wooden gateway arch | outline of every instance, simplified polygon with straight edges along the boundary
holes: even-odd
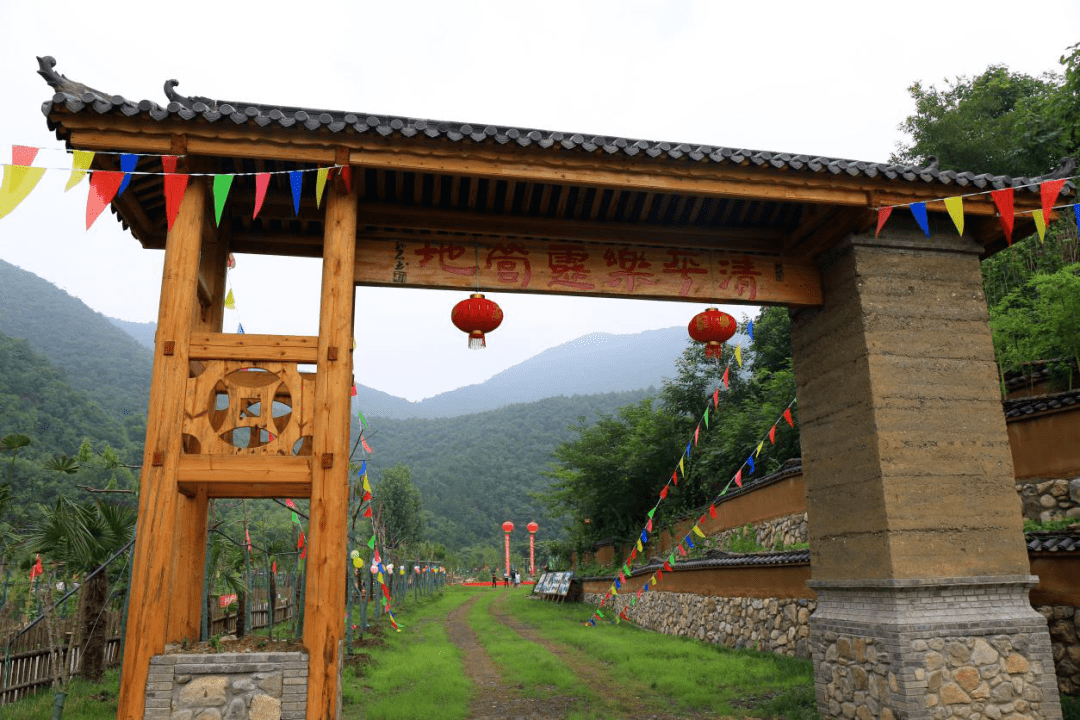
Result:
[[[208,498],[308,497],[311,510],[304,642],[310,653],[307,718],[336,717],[345,608],[347,463],[355,285],[655,298],[702,303],[783,304],[793,308],[792,333],[811,533],[813,586],[819,601],[811,626],[819,705],[826,716],[835,702],[865,704],[879,717],[929,718],[939,697],[933,678],[943,645],[969,648],[994,637],[994,657],[1015,656],[1028,716],[1060,718],[1046,621],[1027,604],[1030,576],[979,271],[979,259],[1006,246],[990,196],[967,197],[965,235],[957,236],[939,198],[1017,185],[1017,213],[1040,206],[1037,188],[1009,178],[799,155],[185,97],[168,81],[165,104],[104,94],[58,75],[47,57],[40,71],[56,92],[42,107],[49,126],[71,149],[178,156],[177,172],[192,174],[170,231],[163,176],[133,175],[128,189],[112,201],[112,210],[141,245],[165,252],[119,715],[124,720],[158,717],[144,702],[150,659],[169,643],[198,639]],[[228,252],[324,258],[318,337],[222,333],[224,277]],[[254,366],[276,375],[293,411],[282,420],[246,412],[264,389],[246,387],[236,371]],[[256,440],[241,448],[221,440],[222,418],[207,398],[225,393]],[[875,237],[876,208],[926,200],[933,237],[927,238],[901,209]],[[238,173],[217,223],[211,174]],[[98,153],[93,170],[119,170],[119,155]],[[337,168],[317,204],[317,168]],[[305,171],[298,206],[286,171]],[[159,171],[156,159],[142,159],[138,170]],[[259,182],[269,189],[256,210]],[[870,662],[857,648],[875,647]],[[992,702],[962,693],[969,703]]]

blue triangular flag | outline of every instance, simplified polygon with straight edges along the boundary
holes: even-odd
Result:
[[[747,332],[749,336],[751,342],[754,342],[753,326],[753,322],[751,319],[747,324]]]
[[[689,534],[685,537],[685,541],[689,546],[692,550],[695,547],[693,542]]]
[[[130,183],[131,177],[130,173],[136,169],[138,156],[134,154],[122,154],[120,160],[121,170],[125,173],[118,191],[117,196],[121,195]]]
[[[303,174],[301,171],[290,171],[289,175],[294,205],[294,213],[298,216],[301,195]]]
[[[238,328],[237,333],[240,334],[245,334],[245,331],[241,323],[238,323]]]
[[[358,472],[358,476],[363,476],[366,471],[366,460],[362,460],[360,468]]]
[[[687,458],[690,458],[692,441],[689,441],[685,453]]]
[[[1074,204],[1073,207],[1076,220],[1078,227],[1080,227],[1080,204]]]
[[[616,589],[620,589],[621,587],[621,583],[617,577],[615,580],[615,585]]]
[[[924,202],[911,203],[910,208],[912,213],[918,225],[924,232],[928,238],[931,234],[928,225],[927,213],[926,206]]]
[[[753,474],[755,471],[755,467],[753,457],[752,455],[748,457],[747,461],[749,465],[750,470],[750,474]]]
[[[641,540],[643,544],[647,543],[648,542],[647,535],[646,531],[643,530],[641,534]]]
[[[643,592],[648,592],[649,590],[649,584],[647,581],[644,586]]]

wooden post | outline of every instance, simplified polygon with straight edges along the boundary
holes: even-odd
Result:
[[[178,515],[174,541],[175,559],[173,570],[175,593],[169,616],[167,642],[197,641],[201,638],[202,594],[204,583],[208,514],[208,495],[205,486],[198,489],[194,497],[181,496],[178,500]],[[220,232],[212,232],[208,216],[203,225],[207,235],[202,243],[198,270],[199,284],[209,292],[204,306],[200,301],[193,304],[192,330],[221,333],[225,293],[227,244],[220,236]],[[209,202],[205,213],[210,213]]]
[[[347,522],[350,386],[352,377],[353,282],[357,213],[356,193],[347,194],[336,184],[328,191],[325,226],[315,406],[305,610],[303,640],[310,654],[307,711],[308,720],[330,720],[338,718],[340,654],[344,633],[347,550],[346,534]]]
[[[142,720],[150,656],[161,653],[168,638],[169,610],[173,594],[174,539],[178,511],[177,472],[182,446],[181,424],[184,410],[185,386],[189,372],[188,348],[197,290],[197,277],[201,242],[206,226],[206,183],[195,177],[187,189],[172,230],[167,236],[146,436],[141,475],[138,526],[129,596],[130,603],[118,709],[118,720]]]

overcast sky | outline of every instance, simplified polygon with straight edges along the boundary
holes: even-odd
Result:
[[[914,80],[937,83],[1000,63],[1030,74],[1061,70],[1057,60],[1067,46],[1080,40],[1080,2],[996,2],[752,2],[629,0],[614,2],[345,2],[175,3],[0,0],[0,161],[9,162],[10,144],[61,148],[48,131],[39,106],[52,92],[36,74],[36,55],[54,55],[61,73],[105,92],[164,103],[163,81],[176,77],[180,94],[250,101],[792,152],[885,161],[899,139],[897,126],[913,108],[906,89]],[[414,400],[482,380],[533,355],[590,332],[631,333],[685,323],[705,305],[494,294],[507,316],[482,352],[468,352],[466,338],[449,323],[449,311],[464,293],[359,288],[357,295],[357,382]],[[83,230],[87,183],[65,194],[66,172],[52,171],[22,205],[0,222],[0,258],[42,276],[106,315],[141,322],[156,320],[163,253],[145,250],[106,212],[89,232]],[[317,334],[319,261],[240,256],[230,277],[238,312],[226,314],[226,331],[233,331],[239,318],[248,332]],[[62,153],[47,153],[35,164],[54,166],[70,161]],[[737,316],[756,308],[728,307]]]

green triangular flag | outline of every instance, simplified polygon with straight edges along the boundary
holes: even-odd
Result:
[[[369,540],[367,544],[370,549],[374,549],[375,545],[375,539],[374,534]]]
[[[220,221],[224,205],[235,176],[228,174],[214,175],[213,189],[215,208],[216,225],[220,225]]]
[[[651,518],[654,516],[655,510],[656,509],[655,507],[648,512],[648,517]]]
[[[291,512],[292,520],[295,523],[299,525],[300,521],[296,512]]]
[[[358,418],[361,424],[365,427],[367,427],[367,424],[366,419],[362,412],[358,411]]]
[[[709,409],[710,408],[706,407],[704,415],[704,423],[707,429],[708,429],[709,425]]]
[[[596,613],[599,617],[603,618],[605,617],[603,613],[598,609],[596,612]]]

